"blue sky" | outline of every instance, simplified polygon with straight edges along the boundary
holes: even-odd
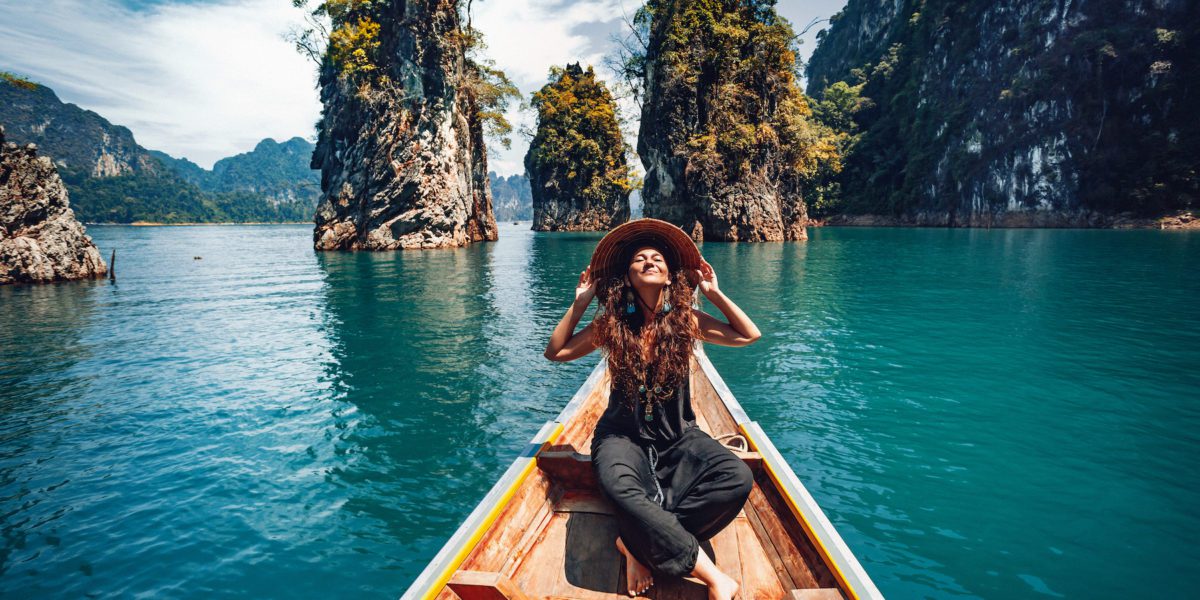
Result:
[[[296,53],[281,35],[301,22],[302,14],[287,0],[255,0],[187,2],[164,0],[48,0],[41,2],[0,0],[0,69],[16,72],[53,88],[63,100],[97,112],[114,123],[129,127],[141,145],[190,159],[207,168],[219,158],[250,150],[264,136],[283,140],[297,135],[311,139],[320,110],[313,65]],[[548,67],[577,61],[595,64],[601,77],[610,77],[600,63],[613,50],[612,35],[621,32],[621,13],[632,14],[641,3],[637,0],[474,0],[474,22],[486,34],[489,56],[510,75],[526,97],[545,83]],[[780,0],[778,10],[799,30],[815,18],[826,18],[844,7],[845,0]],[[519,173],[527,143],[518,134],[511,150],[493,149],[489,167],[502,174]],[[802,58],[811,54],[820,25],[811,28],[801,46]],[[513,110],[509,116],[518,126],[532,127],[534,115]]]

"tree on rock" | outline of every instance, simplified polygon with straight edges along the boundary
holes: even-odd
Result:
[[[793,28],[775,12],[774,0],[649,0],[635,18],[635,31],[645,44],[625,57],[626,78],[641,82],[642,110],[638,151],[646,171],[643,193],[645,215],[674,222],[698,240],[771,241],[806,239],[807,211],[802,193],[818,178],[841,167],[837,147],[838,134],[815,120],[795,77],[796,59]]]
[[[578,63],[551,69],[550,82],[533,95],[532,103],[538,112],[537,130],[524,160],[533,195],[533,229],[545,231],[604,231],[626,221],[630,216],[629,195],[634,185],[626,157],[629,149],[622,136],[617,115],[617,107],[606,85],[597,79],[591,65],[584,71]]]
[[[311,165],[322,170],[322,195],[315,218],[314,245],[319,250],[389,250],[407,248],[457,247],[498,237],[491,204],[484,134],[493,133],[502,138],[512,129],[503,118],[504,106],[520,94],[504,75],[473,55],[482,46],[478,32],[461,24],[469,3],[451,0],[327,0],[311,11],[310,28],[292,37],[300,51],[319,58],[321,97],[324,107]]]

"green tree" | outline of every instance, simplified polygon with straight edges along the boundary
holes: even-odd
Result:
[[[629,149],[621,132],[617,106],[606,85],[597,79],[591,65],[585,70],[577,63],[551,69],[549,83],[533,94],[531,103],[538,113],[537,128],[524,161],[533,188],[535,208],[544,202],[573,202],[584,212],[589,210],[607,213],[604,224],[619,223],[629,218],[628,195],[636,184],[626,159]]]

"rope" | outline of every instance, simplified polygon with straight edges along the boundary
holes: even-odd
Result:
[[[731,444],[726,444],[726,447],[742,452],[749,452],[748,443],[745,437],[740,434],[732,433],[715,438],[718,442],[727,439],[731,439]],[[736,446],[732,445],[736,442]]]
[[[648,445],[647,448],[650,464],[650,473],[656,489],[656,494],[653,501],[662,507],[665,497],[657,477],[656,470],[658,459],[658,454],[653,445]]]

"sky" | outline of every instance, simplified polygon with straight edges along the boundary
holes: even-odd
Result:
[[[302,23],[303,13],[287,0],[43,0],[0,0],[0,71],[11,71],[52,88],[62,100],[94,111],[115,124],[128,127],[142,146],[189,159],[208,169],[220,158],[248,151],[266,136],[282,141],[297,136],[313,140],[320,111],[315,66],[282,38],[287,29]],[[613,74],[603,67],[604,57],[614,52],[613,36],[622,33],[622,15],[632,15],[640,0],[474,0],[473,24],[485,34],[488,56],[511,77],[526,98],[546,83],[549,66],[577,62],[594,65],[600,78],[613,81]],[[844,6],[845,0],[779,0],[777,9],[799,31],[814,19],[826,19]],[[528,146],[525,136],[515,134],[509,151],[490,142],[489,168],[502,175],[523,173],[522,158]],[[535,114],[514,106],[508,116],[517,128],[532,129]],[[801,58],[806,60],[815,46],[815,34],[828,24],[819,22],[802,37]],[[635,142],[636,116],[627,102],[621,107],[634,122],[627,134],[631,145]]]

